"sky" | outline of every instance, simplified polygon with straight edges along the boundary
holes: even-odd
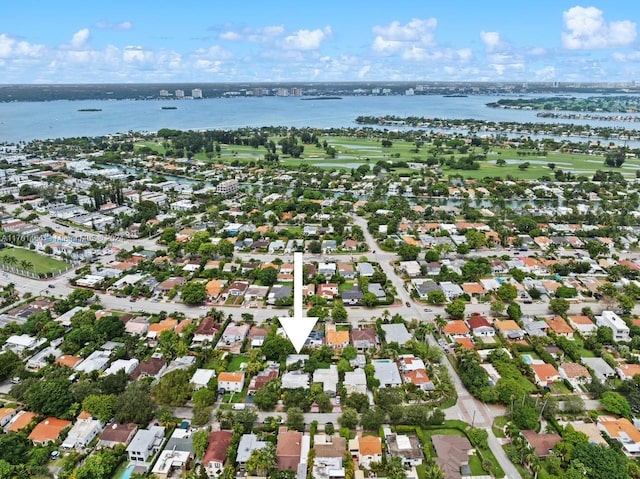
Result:
[[[391,81],[498,81],[623,82],[640,81],[640,9],[636,0],[590,1],[583,3],[561,0],[392,0],[258,1],[81,0],[23,0],[4,7],[0,19],[0,83],[89,83]]]

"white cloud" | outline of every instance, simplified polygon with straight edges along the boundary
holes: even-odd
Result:
[[[563,13],[564,26],[567,31],[562,33],[562,43],[565,48],[574,50],[578,49],[605,48],[628,45],[634,42],[636,38],[636,23],[629,20],[606,22],[604,18],[603,11],[595,7],[574,6]]]
[[[75,33],[72,37],[70,45],[73,48],[77,49],[81,49],[85,47],[90,36],[90,31],[88,28],[84,28]]]
[[[122,56],[124,62],[129,63],[142,63],[150,61],[153,57],[153,52],[144,49],[140,46],[125,46]]]
[[[327,26],[323,29],[318,29],[312,30],[302,29],[290,35],[286,36],[282,42],[281,46],[288,50],[317,50],[323,42],[332,36],[332,30],[330,26]]]
[[[487,51],[494,51],[499,48],[501,44],[500,33],[493,31],[488,32],[486,31],[481,31],[480,34],[481,39],[483,42]]]
[[[36,57],[42,54],[45,49],[43,45],[34,44],[24,41],[19,41],[5,34],[0,34],[0,58],[13,58]]]
[[[361,79],[364,78],[371,69],[371,67],[370,65],[366,65],[359,69],[357,76]]]
[[[615,52],[613,55],[614,60],[621,62],[628,62],[628,61],[632,62],[639,61],[640,59],[640,51],[635,51],[627,54],[619,52]]]
[[[548,81],[552,80],[556,78],[556,68],[553,66],[547,66],[540,69],[534,71],[534,74],[537,80],[542,81]]]
[[[268,43],[281,36],[285,33],[285,28],[281,25],[271,25],[256,29],[250,28],[242,28],[237,30],[231,29],[225,30],[218,35],[221,40],[232,41],[241,41],[257,43]]]
[[[118,23],[113,23],[102,21],[95,23],[94,27],[98,29],[113,30],[129,30],[133,28],[133,23],[130,21],[125,21]]]
[[[437,22],[436,18],[420,19],[415,18],[406,24],[401,24],[397,21],[393,21],[391,24],[383,26],[378,25],[373,27],[373,32],[376,36],[372,46],[373,50],[377,53],[385,55],[400,53],[409,57],[418,57],[423,55],[419,50],[429,46],[435,45],[435,39],[434,32],[437,26]]]

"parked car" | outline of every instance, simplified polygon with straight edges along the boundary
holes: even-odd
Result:
[[[406,307],[411,307],[411,303],[408,301],[404,304],[406,304]]]
[[[425,308],[424,311],[427,312],[431,312],[434,311],[430,308]]]

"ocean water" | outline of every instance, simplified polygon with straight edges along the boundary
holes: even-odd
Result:
[[[465,119],[469,118],[498,121],[562,123],[562,120],[536,118],[536,111],[508,110],[488,108],[484,105],[504,97],[476,95],[460,98],[426,95],[422,96],[346,96],[339,100],[303,101],[297,97],[228,98],[172,101],[142,100],[104,100],[0,103],[0,142],[15,142],[41,139],[86,136],[97,136],[131,131],[152,132],[163,128],[188,129],[233,129],[248,126],[282,126],[327,128],[356,127],[355,118],[360,115],[376,115],[418,116],[431,118]],[[638,124],[575,120],[574,123],[598,126],[624,126],[631,128]],[[177,106],[176,110],[162,110],[161,106]],[[101,109],[101,111],[77,111],[80,109]]]

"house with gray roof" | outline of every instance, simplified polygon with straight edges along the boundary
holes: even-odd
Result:
[[[264,449],[267,445],[267,441],[259,441],[258,438],[255,434],[242,434],[237,450],[236,462],[240,465],[244,465],[248,460],[254,450],[260,449]]]
[[[357,264],[357,270],[359,275],[363,277],[372,277],[375,271],[374,268],[370,263],[366,262],[362,262]]]
[[[380,326],[385,333],[384,341],[387,343],[395,342],[402,346],[412,339],[412,337],[409,333],[405,325],[400,323],[396,324],[384,324]]]
[[[382,300],[386,299],[386,293],[381,284],[377,283],[369,283],[368,288],[368,292],[374,294],[378,300]]]
[[[580,360],[584,365],[592,370],[594,374],[600,381],[604,383],[607,379],[615,377],[616,373],[614,369],[605,361],[601,358],[582,357]]]
[[[130,462],[134,463],[145,463],[149,458],[154,456],[159,450],[162,444],[164,438],[165,428],[160,426],[152,426],[148,429],[139,429],[126,450]]]
[[[389,387],[400,386],[402,383],[402,379],[397,364],[390,359],[378,359],[376,360],[372,360],[371,362],[375,369],[374,376],[380,383],[380,387]]]

